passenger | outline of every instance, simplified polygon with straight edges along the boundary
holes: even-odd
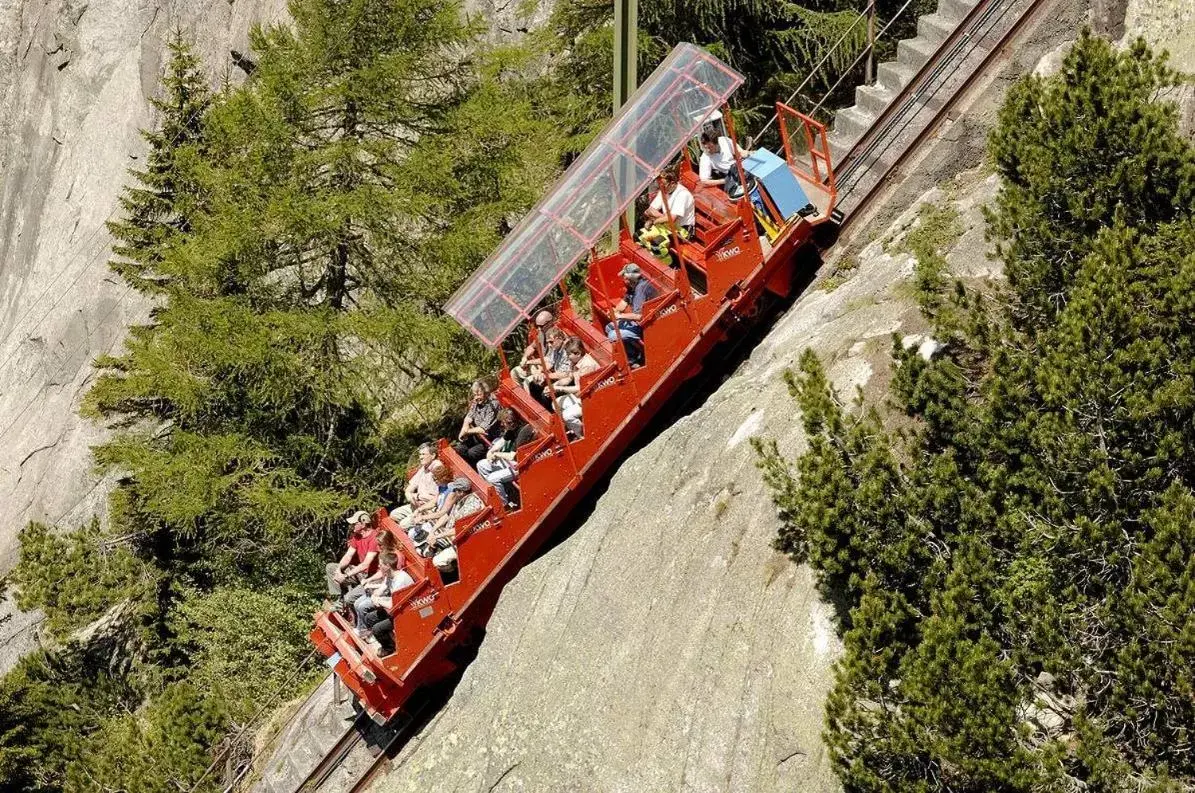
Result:
[[[695,202],[691,193],[679,180],[675,172],[669,170],[663,174],[664,189],[658,192],[645,212],[646,222],[643,231],[647,232],[654,226],[663,226],[666,230],[670,214],[678,234],[683,239],[690,239],[693,235],[695,223]],[[666,213],[664,206],[664,197],[666,191],[668,208]]]
[[[498,431],[497,416],[500,406],[489,385],[485,381],[477,380],[471,386],[472,399],[458,435],[458,441],[452,445],[454,450],[471,465],[475,467],[478,461],[484,458],[488,447]]]
[[[552,410],[551,396],[547,386],[549,380],[554,384],[559,381],[568,380],[571,376],[571,364],[564,350],[564,345],[567,338],[563,331],[554,327],[547,332],[548,345],[544,352],[543,366],[528,380],[527,388],[531,395],[547,409]]]
[[[642,314],[645,303],[657,295],[657,290],[642,274],[641,268],[633,263],[626,263],[620,271],[626,287],[625,297],[614,307],[612,317],[613,321],[607,324],[605,331],[608,339],[614,341],[620,338],[626,343],[628,356],[632,365],[641,365],[643,361],[642,338]]]
[[[729,137],[718,134],[716,130],[711,129],[702,133],[700,139],[702,153],[699,159],[698,177],[700,185],[722,187],[729,196],[738,197],[742,193],[734,153],[736,146]],[[748,157],[751,152],[738,146],[740,158]]]
[[[513,483],[518,474],[516,462],[516,450],[536,438],[535,430],[531,425],[521,421],[517,413],[513,409],[505,408],[500,413],[499,418],[502,434],[489,449],[486,459],[479,462],[477,470],[485,480],[493,485],[508,508],[518,508],[518,492]]]
[[[537,313],[534,319],[535,330],[529,336],[529,342],[524,351],[520,363],[511,369],[511,375],[516,384],[526,388],[528,379],[542,365],[535,340],[538,336],[539,349],[547,348],[547,332],[555,325],[556,319],[551,311],[544,310]]]
[[[437,459],[435,446],[430,443],[423,443],[418,450],[419,466],[408,482],[404,491],[406,503],[391,511],[390,516],[405,530],[410,528],[410,519],[415,510],[428,504],[434,503],[437,493],[437,487],[432,472],[433,467],[443,465]]]
[[[365,585],[368,595],[357,600],[355,610],[357,616],[356,629],[358,636],[363,639],[372,636],[378,640],[382,655],[390,655],[395,651],[391,611],[395,594],[414,585],[414,581],[404,568],[404,558],[390,551],[380,557],[380,569]]]
[[[351,527],[347,548],[340,560],[326,565],[326,577],[330,601],[325,603],[325,610],[338,611],[352,604],[365,593],[360,583],[376,572],[379,550],[377,534],[372,515],[365,511],[356,511],[347,521]]]
[[[455,527],[457,520],[483,508],[484,504],[478,496],[472,492],[469,479],[462,477],[453,480],[437,471],[437,481],[441,482],[441,507],[435,520],[422,524],[413,538],[417,544],[419,553],[425,557],[432,557],[433,562],[442,573],[455,569],[457,558],[455,547]]]
[[[587,353],[580,339],[573,337],[566,342],[565,349],[572,366],[572,377],[569,381],[556,385],[557,401],[561,416],[569,431],[576,436],[582,435],[582,414],[580,393],[582,376],[598,370],[601,366],[592,356]]]
[[[452,509],[459,497],[459,490],[451,487],[454,481],[451,469],[444,465],[433,468],[433,477],[437,487],[437,495],[435,501],[416,510],[409,520],[408,534],[417,546],[425,543],[432,530],[443,521],[447,521]]]

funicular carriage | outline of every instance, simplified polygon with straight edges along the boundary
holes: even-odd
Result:
[[[452,299],[445,309],[486,345],[496,349],[547,300],[573,267],[588,257],[587,281],[592,317],[578,313],[562,287],[556,326],[581,340],[600,368],[579,381],[584,434],[571,438],[560,416],[547,410],[511,379],[504,355],[496,397],[537,430],[537,439],[517,450],[519,507],[508,510],[499,494],[442,439],[438,457],[458,477],[466,477],[480,499],[477,510],[456,521],[457,573],[448,581],[381,509],[380,526],[394,534],[415,584],[398,594],[391,609],[397,650],[384,658],[362,641],[340,613],[319,613],[310,638],[374,719],[382,724],[394,717],[415,692],[453,672],[452,650],[488,619],[503,585],[526,563],[577,502],[684,381],[699,371],[703,357],[750,313],[765,291],[787,297],[793,280],[796,253],[816,225],[829,220],[836,199],[824,126],[778,103],[788,180],[796,179],[812,208],[784,219],[765,190],[762,200],[779,230],[770,244],[761,243],[749,195],[732,201],[721,189],[699,186],[687,154],[680,179],[694,194],[697,218],[693,240],[672,239],[676,268],[669,268],[636,243],[621,216],[700,133],[706,120],[720,110],[733,140],[730,112],[725,104],[744,78],[698,46],[677,46],[565,174]],[[633,261],[658,292],[645,306],[642,321],[645,362],[632,368],[623,339],[608,340],[604,330],[625,288],[618,272]],[[615,223],[620,225],[616,250],[606,255],[594,254]]]

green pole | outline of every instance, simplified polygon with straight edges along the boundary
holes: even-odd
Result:
[[[613,109],[615,116],[637,87],[637,0],[615,0],[614,27]],[[628,209],[625,218],[628,229],[633,231],[634,225],[633,209]],[[613,231],[614,246],[618,245],[618,228]]]

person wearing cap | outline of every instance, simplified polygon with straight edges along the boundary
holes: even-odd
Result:
[[[633,347],[641,347],[643,329],[641,325],[642,314],[645,303],[657,295],[657,290],[643,275],[640,267],[633,263],[626,263],[619,272],[626,286],[625,296],[614,308],[611,322],[607,324],[605,331],[608,339],[614,341],[620,338],[625,342],[631,342]],[[633,350],[628,349],[629,356]]]
[[[327,607],[337,611],[346,605],[351,606],[356,599],[365,594],[359,583],[376,572],[379,549],[376,530],[371,513],[360,509],[347,519],[350,529],[347,548],[340,560],[326,565],[328,593],[331,600]]]
[[[645,212],[646,222],[642,233],[647,233],[655,226],[667,226],[670,215],[678,235],[683,239],[690,239],[694,233],[695,221],[695,202],[692,194],[679,180],[675,172],[670,170],[663,174],[663,190],[659,191]],[[667,196],[667,212],[664,203],[665,192]]]
[[[512,378],[517,384],[527,387],[528,383],[542,367],[542,361],[537,350],[536,339],[540,350],[545,349],[548,343],[547,334],[555,326],[556,318],[550,310],[541,310],[534,318],[534,329],[529,336],[529,341],[518,364],[510,370]]]

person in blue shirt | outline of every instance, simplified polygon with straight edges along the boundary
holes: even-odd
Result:
[[[658,294],[657,290],[643,275],[640,267],[633,263],[627,263],[619,272],[626,286],[625,296],[614,308],[611,322],[607,324],[605,331],[608,339],[615,341],[620,337],[627,346],[628,357],[633,365],[642,364],[642,337],[643,329],[641,324],[644,305]]]

